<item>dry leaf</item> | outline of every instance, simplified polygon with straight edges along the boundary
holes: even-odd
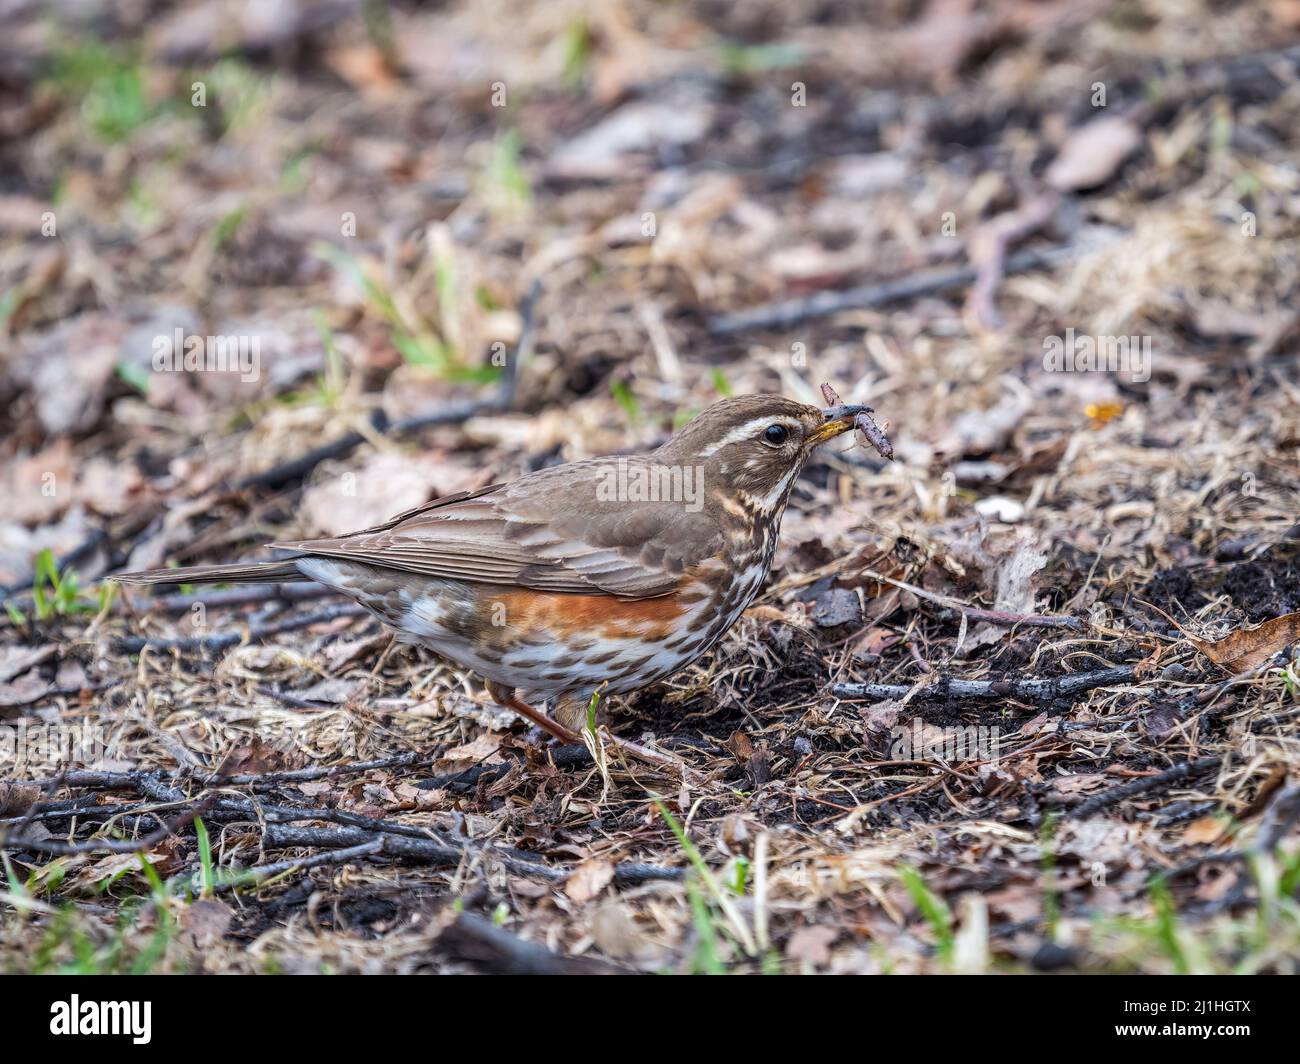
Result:
[[[1184,832],[1183,839],[1184,843],[1190,845],[1212,843],[1220,839],[1224,833],[1224,822],[1215,817],[1207,816],[1198,819],[1189,824]]]
[[[1064,192],[1095,187],[1109,179],[1142,142],[1142,135],[1139,129],[1126,119],[1110,116],[1106,116],[1093,121],[1073,133],[1044,175],[1049,186]]]
[[[1103,788],[1108,782],[1106,775],[1095,773],[1087,773],[1058,777],[1052,781],[1053,790],[1060,795],[1066,795],[1087,793]]]
[[[632,911],[626,904],[613,900],[608,900],[600,904],[590,922],[591,935],[598,948],[607,956],[619,959],[635,959],[653,954],[653,940],[637,925]]]
[[[25,814],[40,798],[40,789],[35,784],[16,783],[0,783],[0,816],[15,816]]]
[[[0,647],[0,683],[6,682],[42,663],[57,653],[58,647],[51,642],[34,648],[12,645]]]
[[[468,743],[459,745],[443,753],[443,758],[450,761],[465,760],[490,764],[499,763],[501,759],[498,750],[503,737],[503,733],[485,732]]]
[[[1240,629],[1217,641],[1204,640],[1189,636],[1189,641],[1216,664],[1235,673],[1245,672],[1265,662],[1280,651],[1300,640],[1300,612],[1294,612],[1270,620],[1253,629]]]
[[[613,879],[615,870],[611,862],[597,858],[589,858],[579,864],[566,880],[564,890],[566,895],[575,903],[582,904],[597,896]]]
[[[222,901],[214,899],[201,899],[182,909],[179,920],[185,939],[194,949],[202,951],[213,947],[219,942],[228,930],[234,915],[233,910]]]
[[[284,757],[281,751],[266,743],[258,736],[254,736],[250,744],[234,750],[224,758],[217,770],[217,776],[261,775],[284,768]]]
[[[791,936],[786,946],[785,955],[792,960],[804,961],[816,966],[824,966],[830,961],[830,947],[839,934],[839,929],[825,926],[800,927]]]
[[[54,687],[51,683],[41,678],[37,671],[30,671],[11,682],[0,684],[0,708],[16,708],[26,706],[45,696]]]

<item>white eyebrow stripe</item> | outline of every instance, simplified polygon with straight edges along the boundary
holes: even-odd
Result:
[[[760,430],[774,424],[780,424],[792,429],[802,431],[802,424],[799,419],[788,415],[766,415],[751,420],[734,429],[724,437],[714,442],[701,452],[700,457],[707,458],[726,446],[756,436]]]

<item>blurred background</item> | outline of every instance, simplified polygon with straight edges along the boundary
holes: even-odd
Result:
[[[1246,372],[1266,381],[1290,348],[1296,269],[1298,4],[1180,0],[838,3],[812,2],[405,3],[365,2],[6,3],[0,7],[0,384],[6,413],[0,583],[21,581],[38,549],[73,550],[107,520],[147,521],[168,492],[192,496],[275,467],[353,429],[376,440],[375,420],[427,416],[453,401],[487,402],[477,419],[424,436],[421,454],[398,462],[381,446],[352,457],[361,495],[340,514],[329,498],[307,499],[302,534],[376,520],[410,502],[560,458],[647,446],[720,394],[771,389],[812,400],[822,379],[890,419],[906,472],[892,474],[911,516],[935,515],[952,462],[1004,455],[999,468],[955,470],[978,493],[1018,463],[1045,461],[1038,447],[1116,419],[1171,446],[1197,443],[1149,425]],[[1067,330],[1147,339],[1152,375],[1042,373],[1044,341]],[[157,343],[178,333],[258,347],[259,372],[158,372]],[[526,292],[541,282],[527,357],[514,365]],[[506,397],[499,382],[518,370],[518,387]]]

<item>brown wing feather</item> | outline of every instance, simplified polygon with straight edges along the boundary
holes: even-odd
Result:
[[[681,502],[633,501],[601,497],[619,459],[593,459],[530,474],[512,482],[437,500],[399,516],[380,526],[340,537],[272,545],[313,555],[356,561],[424,575],[564,592],[602,591],[623,597],[649,599],[676,590],[685,570],[720,551],[721,532],[708,507],[688,507]]]

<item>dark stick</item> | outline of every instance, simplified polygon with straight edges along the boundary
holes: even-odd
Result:
[[[466,788],[476,786],[480,779],[487,783],[495,782],[509,770],[510,765],[489,766],[475,765],[457,772],[449,772],[430,777],[415,784],[420,789],[436,789],[447,786]],[[552,762],[558,768],[566,768],[589,764],[592,760],[590,752],[584,744],[569,744],[550,748],[549,753]]]
[[[340,865],[368,856],[382,854],[387,847],[386,839],[382,836],[356,846],[300,858],[254,866],[239,872],[235,878],[218,882],[214,887],[215,892],[220,893],[243,887],[261,883],[266,880],[285,873],[300,871],[327,865]]]
[[[1069,819],[1083,819],[1105,810],[1131,797],[1161,788],[1221,765],[1224,759],[1220,757],[1206,757],[1194,761],[1181,763],[1154,775],[1129,782],[1086,800],[1068,812]]]
[[[102,804],[97,801],[97,796],[93,793],[76,799],[57,802],[41,803],[42,808],[29,820],[43,822],[70,821],[74,819],[87,823],[101,823],[133,814],[150,817],[162,824],[162,819],[151,810],[152,803],[130,803]],[[0,826],[12,826],[17,824],[21,818],[0,818]]]
[[[525,941],[496,926],[482,917],[471,913],[460,913],[438,938],[437,946],[459,959],[476,963],[492,974],[529,975],[567,975],[632,974],[628,970],[595,958],[585,957],[566,957],[553,953],[540,944]]]
[[[343,617],[369,616],[369,612],[359,605],[347,603],[327,607],[312,613],[267,623],[249,625],[247,632],[229,632],[217,635],[161,640],[135,636],[117,638],[111,642],[112,649],[120,653],[139,653],[145,650],[175,650],[192,653],[226,649],[244,641],[246,637],[250,640],[297,630]]]
[[[441,756],[409,751],[401,754],[343,765],[312,767],[275,773],[222,776],[214,774],[193,777],[201,786],[274,786],[354,775],[377,769],[418,767],[438,761]],[[141,790],[145,780],[160,781],[157,771],[112,772],[74,769],[44,780],[30,781],[30,785],[49,790],[64,786],[74,789],[110,791],[123,790]],[[584,745],[554,748],[551,756],[558,768],[591,762],[590,754]],[[461,780],[477,779],[476,767],[459,772],[442,774],[420,782],[422,788],[431,789]],[[188,773],[177,773],[168,778],[177,782],[190,778]],[[28,781],[0,780],[0,784],[28,785]]]
[[[277,489],[302,480],[318,465],[325,461],[345,457],[363,443],[368,437],[354,430],[328,443],[315,448],[295,458],[263,472],[246,477],[237,484],[240,489]],[[386,435],[392,426],[387,415],[383,410],[376,410],[371,414],[370,425],[373,431],[380,435]]]
[[[256,820],[263,820],[269,823],[288,823],[304,821],[324,821],[362,830],[425,840],[442,841],[437,834],[429,829],[396,821],[374,818],[326,807],[300,807],[241,800],[230,797],[221,797],[214,803],[218,813],[231,813]],[[450,849],[456,849],[454,844],[441,843]]]
[[[72,842],[50,839],[28,839],[20,837],[0,837],[0,849],[25,850],[56,855],[68,855],[92,853],[130,853],[147,851],[184,828],[213,804],[213,798],[209,795],[178,816],[163,824],[148,836],[135,840],[98,839],[94,838]]]
[[[852,309],[864,309],[968,286],[978,278],[978,271],[968,265],[926,271],[842,291],[821,292],[807,297],[771,303],[747,310],[711,317],[707,326],[713,335],[726,335],[753,329],[784,329],[805,321]],[[1003,272],[1008,275],[1054,265],[1078,253],[1081,249],[1074,244],[1023,250],[1006,258]]]
[[[307,782],[358,774],[377,769],[417,767],[432,763],[439,759],[439,755],[431,755],[409,751],[402,754],[355,763],[328,767],[319,766],[275,773],[220,776],[215,774],[204,779],[204,784],[268,786],[299,782]]]
[[[338,593],[334,590],[315,582],[251,585],[201,593],[174,593],[144,600],[143,611],[160,611],[175,615],[187,613],[196,603],[208,608],[229,608],[271,602],[296,602],[316,599]]]
[[[495,847],[476,850],[466,841],[451,843],[434,838],[382,833],[386,841],[385,854],[439,867],[459,865],[469,851],[497,858],[510,873],[555,884],[562,882],[573,872],[570,868],[548,865],[540,859],[512,848]],[[262,840],[267,849],[296,847],[329,849],[352,847],[373,839],[374,834],[361,827],[326,828],[300,827],[272,823],[267,825]],[[684,869],[651,865],[638,862],[616,863],[614,881],[622,886],[651,881],[678,881],[684,877]]]
[[[1047,679],[992,680],[986,681],[944,679],[922,688],[915,697],[925,701],[941,700],[950,697],[958,698],[1051,700],[1100,687],[1130,681],[1135,677],[1135,666],[1113,666],[1108,668]],[[840,683],[831,686],[831,694],[841,698],[866,698],[880,700],[902,697],[914,688],[908,685],[852,683]]]
[[[267,848],[304,848],[343,849],[366,846],[382,839],[384,854],[441,867],[457,866],[469,852],[498,858],[510,873],[553,883],[563,882],[573,870],[547,865],[540,858],[509,847],[476,848],[469,840],[448,840],[429,829],[396,821],[367,817],[341,810],[318,807],[300,807],[242,799],[225,795],[203,796],[177,823],[175,830],[198,812],[205,812],[215,822],[245,821],[265,825],[261,841]],[[51,790],[58,786],[106,790],[132,790],[158,802],[178,803],[192,800],[156,772],[114,773],[74,770],[41,784]],[[614,882],[627,886],[650,881],[677,881],[683,877],[684,869],[629,862],[615,865]],[[67,852],[131,852],[154,843],[91,839],[76,843]],[[335,828],[292,826],[294,822],[312,820],[338,824]],[[398,759],[381,759],[364,766],[383,767]],[[169,824],[153,834],[165,838]],[[65,852],[51,845],[47,852]]]

